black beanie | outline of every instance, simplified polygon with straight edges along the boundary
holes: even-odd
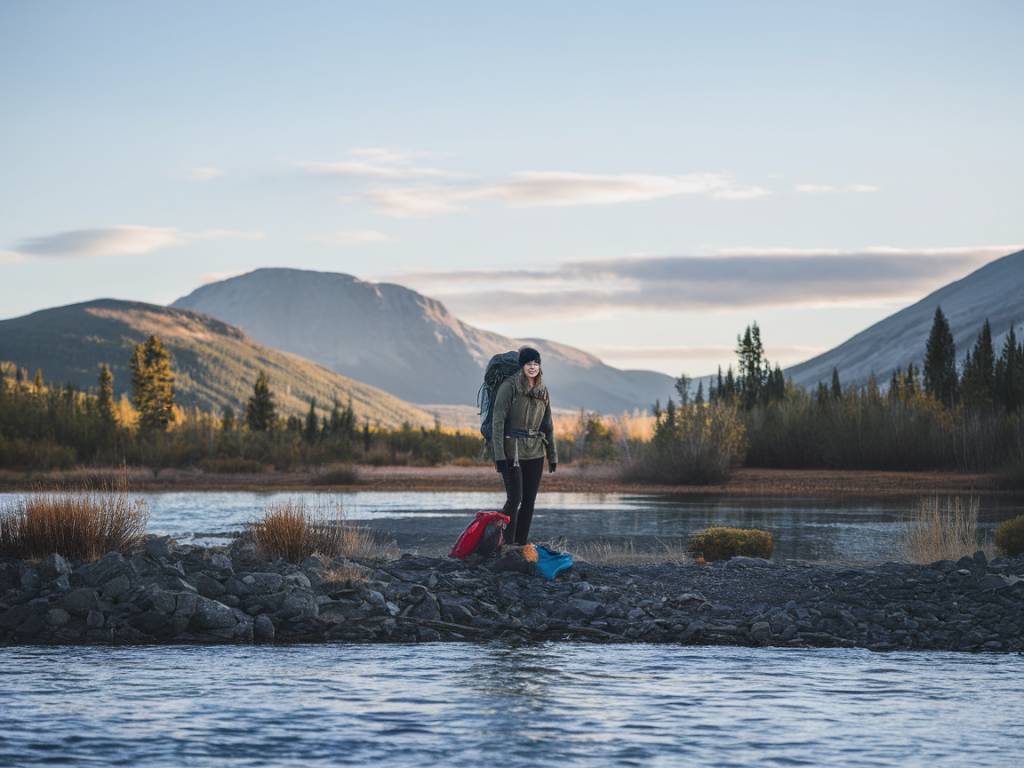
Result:
[[[531,361],[536,361],[539,365],[541,360],[539,351],[531,347],[524,347],[519,350],[519,356],[518,361],[521,368]]]

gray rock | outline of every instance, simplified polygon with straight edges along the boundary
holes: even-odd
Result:
[[[227,592],[226,587],[219,581],[206,573],[200,573],[196,578],[196,589],[202,596],[212,598],[219,598]]]
[[[105,599],[117,601],[129,591],[131,583],[127,575],[122,574],[104,583],[102,590],[102,594]]]
[[[284,581],[291,586],[304,589],[311,589],[311,583],[308,577],[302,572],[288,573],[284,578]]]
[[[103,627],[105,620],[103,613],[96,610],[90,610],[86,617],[86,625],[91,629],[97,629]]]
[[[148,536],[144,544],[144,552],[151,557],[158,559],[169,559],[174,554],[175,546],[175,540],[168,536]]]
[[[225,574],[225,575],[234,573],[233,564],[231,558],[225,554],[221,553],[215,553],[211,558],[210,563],[211,567]]]
[[[40,575],[38,570],[30,566],[23,564],[20,574],[20,586],[23,591],[30,592],[36,592],[39,588],[41,581]]]
[[[283,602],[277,615],[283,618],[293,620],[301,620],[315,618],[319,613],[319,607],[313,594],[297,590],[288,594]]]
[[[40,564],[39,569],[40,575],[44,580],[49,581],[53,580],[63,575],[69,575],[71,572],[71,568],[65,559],[60,554],[54,553],[45,558]]]
[[[63,626],[69,622],[70,618],[70,614],[65,610],[61,608],[52,608],[47,612],[46,619],[47,623],[53,626],[58,627]]]
[[[82,568],[82,575],[86,584],[90,586],[99,586],[121,575],[131,575],[129,564],[119,552],[111,552],[99,560]]]
[[[236,620],[233,609],[215,600],[198,596],[191,625],[198,630],[214,630],[234,627]]]
[[[284,582],[283,577],[279,574],[268,572],[256,572],[244,575],[241,580],[246,585],[252,593],[257,594],[276,592],[281,590]]]
[[[601,603],[593,600],[579,599],[574,599],[570,601],[571,608],[586,618],[591,618],[600,615],[603,607]]]
[[[53,588],[56,592],[65,593],[70,590],[70,582],[68,574],[62,574],[54,579],[52,584]]]
[[[440,607],[437,600],[433,594],[428,593],[409,611],[409,615],[421,619],[436,621],[441,619]]]
[[[771,627],[769,623],[762,621],[752,625],[749,633],[752,640],[761,643],[765,642],[771,637]]]
[[[64,608],[72,614],[79,616],[85,616],[98,605],[98,598],[96,590],[88,587],[82,587],[71,591],[64,595],[61,602]]]
[[[1009,578],[1001,574],[990,573],[981,577],[977,583],[977,588],[983,590],[993,590],[1002,589],[1011,585],[1012,583]]]
[[[276,629],[270,617],[265,614],[261,614],[254,619],[253,624],[253,637],[256,642],[274,642],[276,635]]]

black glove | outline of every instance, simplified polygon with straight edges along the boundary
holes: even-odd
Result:
[[[556,470],[557,463],[555,462],[549,462],[549,472],[553,474]]]
[[[495,463],[496,471],[500,474],[504,474],[506,468],[506,464],[507,464],[506,460],[496,460]]]

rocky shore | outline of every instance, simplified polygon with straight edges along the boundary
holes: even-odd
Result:
[[[878,650],[915,649],[1024,651],[1024,557],[987,560],[983,554],[921,566],[900,564],[854,567],[738,558],[710,565],[596,566],[581,562],[553,582],[521,570],[513,557],[472,563],[409,555],[381,564],[309,558],[300,565],[258,560],[251,545],[241,540],[227,549],[182,546],[167,538],[151,538],[130,557],[114,552],[93,563],[70,563],[55,554],[38,563],[0,560],[0,644],[333,642],[530,641],[564,639],[589,641],[792,646],[850,646]]]

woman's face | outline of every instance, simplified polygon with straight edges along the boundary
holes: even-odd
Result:
[[[535,361],[530,361],[525,364],[523,368],[526,376],[530,378],[534,378],[540,373],[540,364]]]

